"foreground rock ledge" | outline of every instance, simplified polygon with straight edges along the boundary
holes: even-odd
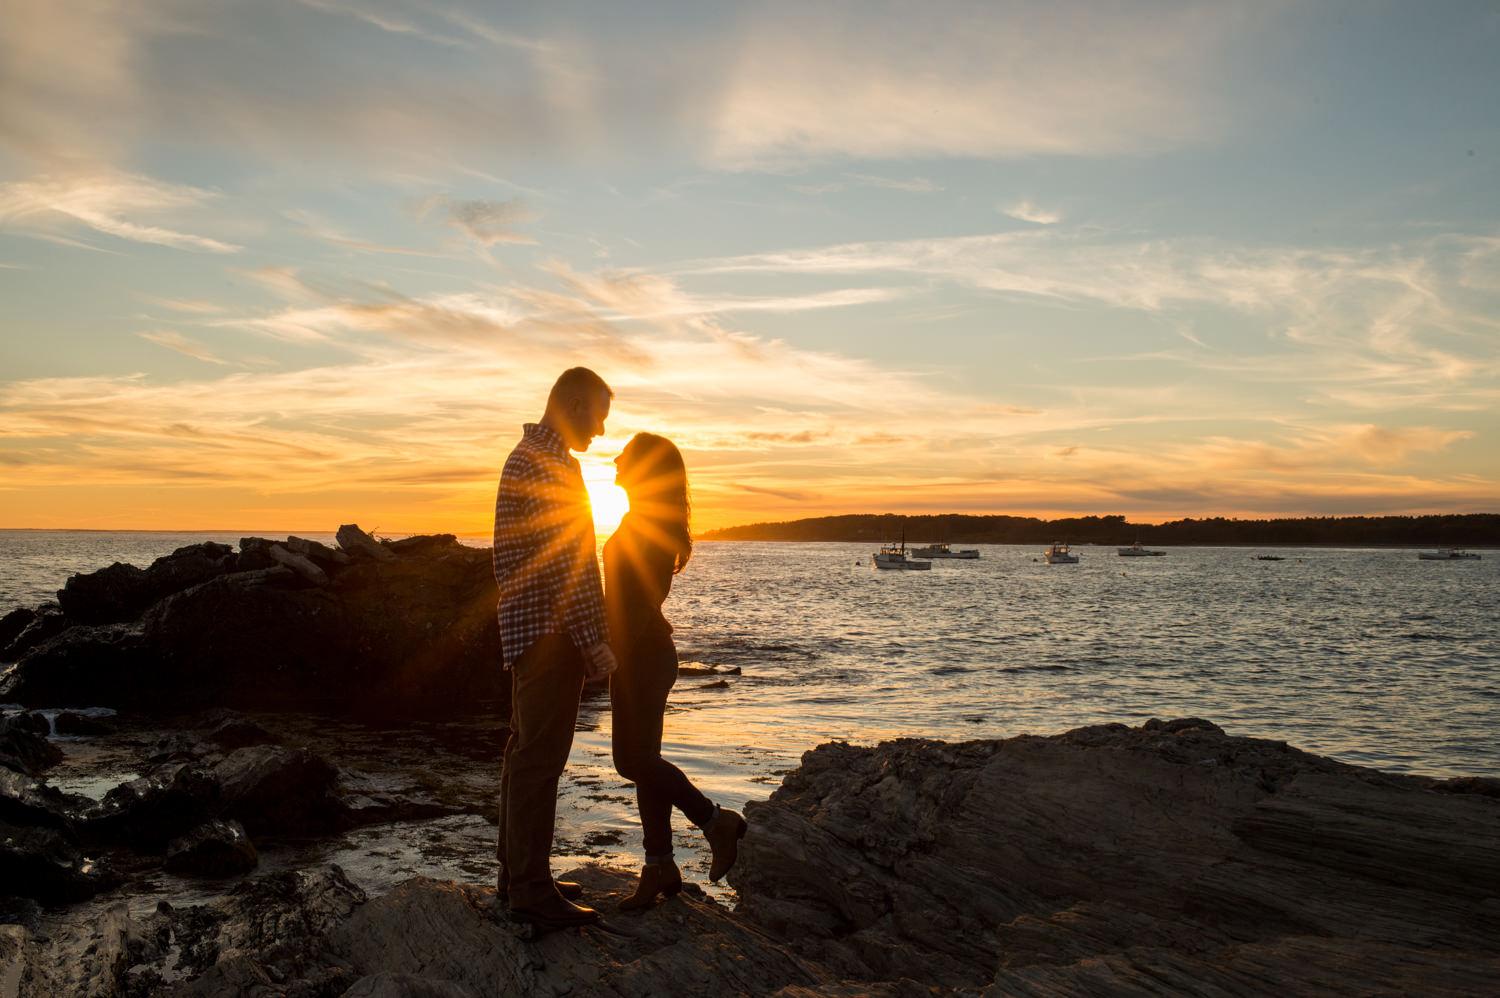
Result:
[[[1270,741],[1227,736],[1209,722],[1186,719],[1134,728],[1110,724],[1052,736],[961,743],[901,740],[866,749],[837,743],[813,749],[769,801],[747,807],[752,826],[732,879],[742,899],[733,913],[692,889],[638,917],[611,915],[610,929],[590,928],[524,941],[486,914],[493,890],[418,878],[373,901],[328,867],[247,881],[211,906],[131,918],[122,908],[86,927],[41,937],[20,926],[0,926],[0,986],[17,995],[90,994],[379,996],[586,995],[970,996],[1077,995],[1491,994],[1500,973],[1500,780],[1434,780],[1356,769]],[[629,872],[591,868],[576,873],[605,911],[630,887]]]

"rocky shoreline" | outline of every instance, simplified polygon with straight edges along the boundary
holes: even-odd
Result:
[[[81,920],[59,895],[48,906],[10,904],[0,931],[0,994],[396,996],[732,994],[793,996],[1038,995],[1491,994],[1500,962],[1500,780],[1434,780],[1351,767],[1272,741],[1229,736],[1205,720],[1182,720],[959,743],[902,739],[867,748],[832,742],[811,750],[769,799],[746,807],[752,828],[730,880],[739,896],[732,910],[695,886],[639,916],[612,914],[633,883],[632,871],[593,865],[573,871],[608,917],[606,926],[526,938],[495,912],[493,884],[417,877],[371,898],[338,867],[321,863],[252,876],[227,868],[195,872],[222,892],[202,905],[129,904],[130,864]],[[220,819],[258,821],[256,834],[319,834],[376,807],[420,829],[442,799],[375,802],[353,791],[341,770],[328,779],[310,749],[260,743],[227,751],[196,732],[175,737],[178,764],[218,782],[220,800],[237,800],[230,776],[301,759],[299,791],[273,795],[280,813],[224,806]],[[47,790],[10,772],[0,790],[9,849],[20,807],[46,811]],[[120,854],[150,865],[165,833],[160,827]],[[244,719],[225,716],[211,729],[253,735]],[[169,783],[153,778],[136,800]],[[141,812],[128,827],[152,828]]]
[[[125,565],[69,580],[57,605],[0,620],[0,658],[16,659],[0,691],[0,997],[187,995],[384,996],[590,995],[943,996],[1492,994],[1500,965],[1500,779],[1429,779],[1357,768],[1191,718],[958,743],[903,738],[868,748],[832,742],[807,752],[768,799],[746,805],[751,827],[725,897],[694,886],[638,916],[613,913],[634,882],[631,870],[591,864],[574,871],[607,924],[529,938],[494,908],[491,785],[472,776],[495,763],[504,734],[493,666],[498,650],[487,554],[440,537],[385,543],[346,527],[338,549],[260,540],[186,548],[142,571]],[[454,876],[388,879],[377,892],[325,857],[324,844],[376,827],[402,830],[419,851],[441,851],[449,821],[469,822]],[[380,725],[394,703],[409,715]],[[329,711],[310,722],[289,708]]]

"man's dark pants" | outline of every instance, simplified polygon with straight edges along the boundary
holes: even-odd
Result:
[[[550,854],[553,841],[558,784],[570,753],[585,672],[584,658],[568,636],[546,633],[525,649],[510,671],[512,696],[511,733],[505,749],[501,782],[497,855],[500,861],[500,884],[507,889],[511,907],[532,907],[556,892],[550,868]]]

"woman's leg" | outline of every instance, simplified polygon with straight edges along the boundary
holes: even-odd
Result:
[[[649,861],[672,855],[670,812],[674,805],[701,828],[713,820],[716,808],[678,768],[660,756],[666,698],[676,678],[677,660],[675,649],[669,638],[632,649],[629,663],[612,677],[613,747],[617,771],[636,783],[637,799],[643,828],[644,848]]]

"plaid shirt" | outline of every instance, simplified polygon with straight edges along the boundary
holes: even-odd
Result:
[[[497,492],[492,563],[500,594],[498,612],[505,668],[510,669],[529,645],[544,633],[567,634],[580,650],[607,640],[608,636],[591,509],[579,465],[556,432],[538,424],[525,424],[523,437],[506,460]]]

